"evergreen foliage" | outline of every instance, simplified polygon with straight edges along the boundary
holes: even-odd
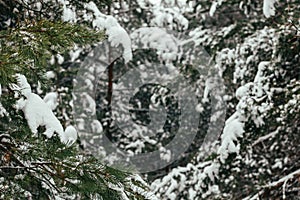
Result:
[[[130,174],[117,170],[105,165],[94,157],[82,151],[76,143],[70,146],[61,143],[57,135],[51,138],[42,135],[44,127],[38,128],[38,136],[34,137],[27,123],[23,112],[16,110],[16,99],[22,94],[15,89],[12,84],[17,84],[16,74],[24,74],[35,92],[42,93],[40,89],[58,88],[46,76],[46,71],[55,70],[55,66],[51,66],[49,62],[53,56],[61,54],[66,55],[74,46],[85,48],[102,41],[107,38],[104,31],[96,31],[84,25],[79,25],[63,22],[59,20],[51,21],[44,18],[37,20],[41,16],[35,15],[33,20],[22,20],[22,15],[14,15],[8,16],[9,12],[2,12],[0,16],[7,19],[11,17],[19,20],[15,24],[3,27],[0,31],[0,84],[1,88],[0,115],[0,199],[122,199],[126,197],[132,199],[144,199],[144,195],[138,191],[147,191],[146,186]],[[9,4],[1,1],[2,5],[14,7],[17,3],[23,12],[28,11],[29,7],[20,1]],[[69,118],[67,122],[62,117],[63,112],[55,112],[63,124],[72,123]],[[42,82],[42,88],[38,85]],[[67,108],[67,105],[59,105]]]

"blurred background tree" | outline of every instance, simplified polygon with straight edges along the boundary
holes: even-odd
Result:
[[[46,112],[50,117],[52,112],[47,106],[51,108],[59,125],[66,130],[60,134],[67,134],[67,127],[73,127],[71,108],[70,104],[71,100],[72,76],[77,68],[66,67],[67,63],[63,63],[64,59],[74,47],[88,49],[93,45],[98,44],[106,38],[105,32],[94,30],[86,24],[77,24],[68,22],[60,15],[66,15],[63,5],[66,2],[46,1],[17,1],[0,1],[0,98],[0,199],[7,199],[129,199],[147,199],[148,190],[146,185],[139,176],[117,170],[108,166],[80,149],[78,144],[64,144],[57,134],[49,138],[42,134],[53,123],[52,118],[43,119]],[[37,128],[38,133],[35,137],[29,120],[38,115],[37,123],[42,126]],[[27,88],[22,88],[25,84],[40,101],[35,102],[26,95]],[[20,105],[15,101],[24,98],[27,104],[22,110],[15,109]],[[33,110],[26,109],[30,102],[36,103]],[[17,74],[23,74],[26,78],[21,80]],[[73,3],[80,5],[79,1]]]

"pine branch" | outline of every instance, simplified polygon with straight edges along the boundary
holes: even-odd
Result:
[[[97,32],[85,27],[63,22],[53,22],[45,20],[40,21],[30,25],[24,25],[21,27],[0,31],[0,75],[1,77],[0,84],[7,85],[14,80],[13,75],[17,73],[21,73],[34,78],[33,80],[39,80],[43,73],[48,61],[49,61],[53,52],[62,54],[72,48],[76,44],[80,46],[98,42],[106,38],[105,37],[104,32]],[[37,76],[41,76],[38,79]],[[37,75],[32,75],[37,73]]]

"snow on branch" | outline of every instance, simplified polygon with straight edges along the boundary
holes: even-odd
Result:
[[[260,137],[256,140],[253,142],[252,146],[254,146],[268,139],[273,137],[278,134],[281,128],[282,127],[278,127],[275,131],[273,131],[270,133],[266,135]]]
[[[178,53],[178,49],[179,41],[173,35],[168,33],[165,29],[157,27],[145,27],[135,30],[131,35],[131,37],[134,42],[134,47],[138,49],[140,45],[143,48],[152,48],[157,50],[157,54],[164,60],[166,61],[170,61],[170,62],[176,59]]]
[[[0,101],[0,117],[3,117],[4,115],[8,115],[7,111],[6,110],[1,103]],[[0,85],[0,98],[2,94],[2,92],[1,83]]]
[[[275,8],[274,3],[275,5],[276,0],[264,0],[263,7],[263,14],[266,15],[264,16],[268,18],[275,15]]]
[[[218,6],[221,6],[222,4],[225,0],[215,0],[212,4],[210,8],[209,14],[211,15],[209,16],[213,16]]]
[[[236,96],[239,101],[238,105],[236,107],[236,111],[226,122],[223,132],[221,136],[221,145],[218,151],[220,156],[220,160],[224,163],[230,153],[239,153],[239,144],[235,143],[243,136],[244,130],[244,123],[249,120],[252,120],[255,124],[258,127],[264,124],[263,117],[260,113],[264,113],[273,106],[266,103],[261,103],[267,98],[267,92],[265,92],[269,90],[268,80],[268,76],[266,76],[265,72],[270,62],[263,61],[259,63],[257,73],[253,82],[250,82],[238,88],[236,92]]]
[[[177,199],[179,193],[183,193],[189,199],[198,199],[196,198],[201,192],[201,197],[205,198],[213,193],[216,194],[220,192],[218,186],[214,185],[215,180],[218,176],[220,165],[220,163],[209,161],[205,161],[194,165],[190,163],[187,166],[174,168],[168,175],[160,179],[156,179],[151,185],[152,190],[162,199],[168,199],[173,200]],[[208,186],[207,191],[204,191],[205,186],[204,181],[208,180],[213,184]],[[165,193],[161,196],[162,192]]]
[[[263,61],[258,64],[258,70],[253,81],[241,86],[236,92],[236,96],[239,101],[236,107],[236,112],[231,115],[227,120],[221,136],[221,143],[217,151],[218,155],[216,159],[205,164],[203,162],[196,165],[189,165],[185,167],[179,167],[172,170],[173,171],[163,178],[155,180],[152,184],[152,188],[155,193],[159,194],[164,190],[164,197],[171,199],[176,199],[178,193],[182,193],[187,195],[189,199],[194,199],[200,195],[204,199],[213,193],[215,194],[219,193],[219,187],[213,184],[218,177],[221,164],[225,162],[230,153],[239,153],[240,149],[239,139],[243,137],[245,122],[251,120],[259,127],[264,123],[262,114],[273,107],[264,101],[269,98],[266,98],[270,89],[268,83],[269,76],[266,72],[269,67],[270,62]],[[207,185],[204,184],[205,180],[209,181],[208,188],[204,189]],[[194,186],[187,191],[184,190],[190,186],[188,185],[192,185]],[[189,175],[193,178],[186,178],[186,175]]]
[[[243,199],[244,200],[254,200],[259,199],[259,197],[265,193],[265,191],[271,188],[277,188],[282,186],[283,188],[283,199],[286,199],[285,191],[286,185],[289,180],[299,178],[300,176],[300,169],[297,170],[287,175],[276,181],[262,187],[263,189],[259,191],[259,192],[254,195],[249,196]]]
[[[66,22],[71,22],[75,23],[77,22],[76,13],[75,7],[69,4],[69,1],[63,0],[59,0],[57,1],[63,5],[63,9],[62,20]]]
[[[8,114],[6,110],[1,103],[0,101],[0,117],[2,117],[6,115],[7,117]]]
[[[221,137],[222,142],[220,147],[218,151],[218,153],[220,156],[220,161],[224,163],[230,153],[238,153],[239,151],[239,145],[237,145],[233,142],[236,142],[240,136],[241,138],[244,132],[244,123],[241,122],[239,118],[238,113],[234,113],[226,122],[226,124],[224,128],[223,133]]]
[[[108,36],[108,41],[112,44],[110,45],[115,46],[122,45],[123,49],[123,57],[125,61],[125,63],[129,62],[132,58],[132,56],[131,41],[129,36],[125,29],[121,27],[117,20],[117,19],[112,16],[101,13],[94,2],[88,2],[90,3],[85,4],[86,9],[92,11],[95,18],[92,22],[94,28],[103,29],[105,29]]]
[[[285,182],[289,180],[300,176],[300,169],[297,170],[283,177],[277,181],[271,183],[263,187],[265,188],[274,187],[278,187],[284,184],[284,182]]]
[[[58,102],[57,103],[58,99],[58,94],[55,92],[49,92],[51,93],[47,93],[43,99],[44,101],[49,107],[52,111],[55,110],[56,106],[57,108]]]
[[[187,30],[189,25],[189,20],[185,17],[185,13],[192,12],[193,8],[192,4],[188,4],[184,1],[177,1],[145,0],[138,0],[137,2],[140,8],[146,9],[152,14],[150,24],[150,26],[159,27],[167,27],[167,28],[172,30],[178,28],[182,30]]]
[[[264,14],[266,18],[268,18],[275,15],[275,7],[274,3],[275,4],[277,0],[264,0],[263,5],[263,14]],[[209,11],[209,15],[212,16],[213,16],[218,6],[221,6],[223,2],[227,1],[225,0],[216,0],[214,1],[213,1]]]
[[[15,106],[17,110],[21,109],[24,113],[26,119],[28,123],[28,125],[35,137],[38,133],[38,126],[45,126],[46,130],[43,134],[50,138],[53,136],[54,132],[58,133],[61,141],[63,143],[70,145],[76,141],[77,137],[77,132],[74,127],[68,127],[64,133],[63,127],[52,111],[50,106],[38,95],[31,92],[31,88],[25,76],[20,74],[16,74],[18,85],[14,88],[19,88],[19,90],[24,97],[21,97],[17,102]]]

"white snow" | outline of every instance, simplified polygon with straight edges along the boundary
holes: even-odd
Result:
[[[77,128],[80,130],[84,130],[85,128],[85,126],[84,119],[80,118],[78,119],[76,119]]]
[[[101,30],[106,29],[106,32],[108,36],[108,40],[111,44],[111,45],[115,47],[119,45],[122,45],[123,49],[123,54],[122,54],[126,64],[128,62],[132,59],[131,41],[129,36],[125,29],[121,27],[117,20],[112,16],[108,15],[102,14],[97,7],[94,2],[90,2],[87,4],[85,4],[86,9],[92,11],[94,15],[95,18],[92,23],[94,28],[97,28]]]
[[[271,166],[273,167],[270,168],[275,169],[277,168],[282,169],[283,165],[283,163],[280,159],[276,158],[275,160],[275,164]]]
[[[282,191],[283,194],[282,199],[286,199],[286,193],[285,195],[286,185],[289,180],[294,178],[300,174],[300,169],[297,169],[297,170],[283,177],[277,181],[271,183],[262,187],[263,189],[265,188],[269,188],[282,186]],[[261,194],[265,193],[264,192],[264,190],[260,190],[259,192],[252,196],[248,196],[242,200],[256,200],[260,198]]]
[[[236,94],[235,94],[238,100],[239,98],[239,100],[243,97],[251,94],[251,92],[252,88],[257,87],[251,82],[250,82],[246,84],[245,85],[240,87],[236,90]]]
[[[175,29],[175,30],[179,28],[179,29],[186,30],[188,27],[189,23],[188,19],[184,15],[185,13],[193,11],[193,2],[189,2],[188,4],[186,0],[179,0],[175,1],[171,0],[166,1],[166,0],[163,1],[159,0],[140,0],[136,2],[138,3],[140,8],[136,9],[140,12],[141,8],[146,9],[150,14],[151,12],[151,17],[150,26],[159,27],[165,27],[172,30]]]
[[[54,65],[55,63],[55,57],[56,56],[52,55],[49,61],[50,66],[51,65]]]
[[[210,16],[213,16],[216,10],[218,3],[219,2],[214,1],[211,6],[209,13]]]
[[[215,163],[215,162],[210,165],[204,168],[204,169],[203,173],[210,178],[210,180],[214,182],[216,176],[217,179],[219,170],[220,167],[220,164],[219,163]]]
[[[224,163],[227,158],[229,154],[234,152],[237,153],[239,152],[239,146],[237,145],[235,145],[234,141],[237,141],[238,137],[242,137],[242,136],[244,132],[244,124],[240,122],[238,118],[234,118],[234,119],[229,118],[226,122],[226,124],[224,128],[223,133],[221,137],[222,141],[221,145],[218,151],[218,153],[220,156],[220,161]]]
[[[115,18],[114,18],[110,16],[106,18],[106,32],[108,35],[108,40],[111,44],[112,46],[116,47],[120,44],[122,45],[124,49],[123,54],[123,58],[125,59],[125,63],[129,62],[132,58],[131,41],[129,36],[125,30],[125,29],[120,26]]]
[[[64,57],[62,55],[58,54],[56,56],[58,64],[62,64],[64,61]]]
[[[74,126],[70,125],[65,129],[64,135],[63,133],[60,137],[61,141],[61,142],[67,145],[67,146],[71,146],[75,141],[76,143],[77,137],[77,131]]]
[[[216,86],[217,85],[214,79],[210,77],[210,78],[207,79],[205,83],[205,87],[203,96],[203,100],[201,101],[205,102],[208,102],[209,100],[209,95],[210,93]]]
[[[96,105],[95,101],[87,92],[83,92],[82,95],[81,94],[84,109],[92,115],[94,115],[96,112]]]
[[[63,7],[63,11],[62,20],[66,22],[72,22],[76,23],[77,19],[76,18],[76,12],[72,9],[66,6],[66,4],[64,4]]]
[[[270,91],[268,81],[269,77],[266,74],[266,69],[270,68],[270,61],[263,61],[259,63],[257,72],[253,82],[249,82],[239,87],[236,92],[236,96],[239,101],[236,107],[236,111],[226,122],[223,132],[221,136],[222,141],[218,153],[220,156],[220,161],[224,163],[230,153],[239,153],[239,147],[238,138],[243,137],[244,127],[244,123],[249,119],[253,121],[258,128],[264,123],[263,116],[259,113],[266,113],[266,111],[270,109],[272,105],[264,102],[262,102],[266,99],[269,89]]]
[[[45,75],[47,78],[48,79],[55,78],[55,76],[56,76],[54,71],[47,71]]]
[[[183,15],[178,7],[167,7],[155,5],[153,6],[152,7],[152,12],[154,16],[153,17],[151,21],[151,26],[160,27],[166,27],[167,25],[167,28],[172,30],[180,25],[180,28],[184,30],[185,30],[188,28],[189,22],[187,18]]]
[[[45,126],[46,130],[43,134],[50,138],[54,135],[55,131],[59,135],[61,142],[69,145],[76,141],[77,137],[77,132],[74,127],[69,126],[65,133],[61,124],[54,114],[51,109],[55,106],[54,98],[55,94],[53,93],[46,96],[46,102],[38,95],[31,92],[31,88],[25,76],[20,74],[16,74],[18,85],[13,87],[17,89],[25,96],[19,99],[16,103],[15,107],[18,111],[20,108],[23,112],[27,121],[29,127],[34,136],[37,136],[38,132],[38,126]],[[45,103],[49,101],[49,104]]]
[[[274,4],[276,3],[276,0],[264,0],[263,7],[263,14],[266,15],[264,16],[268,18],[275,15],[275,8]]]
[[[134,41],[134,48],[139,49],[148,48],[152,48],[157,50],[157,54],[164,60],[168,62],[176,59],[178,52],[179,43],[177,39],[171,34],[167,33],[165,29],[156,27],[145,27],[135,30],[131,35],[132,41]]]
[[[215,0],[212,4],[210,8],[209,15],[212,16],[213,16],[216,10],[217,6],[220,6],[223,2],[225,0]]]
[[[69,52],[70,58],[71,58],[71,62],[74,62],[79,56],[83,49],[78,47],[75,45],[74,49]]]
[[[51,110],[55,110],[58,104],[57,100],[58,96],[59,95],[55,92],[49,92],[51,93],[47,93],[43,99],[46,104],[48,105]]]
[[[201,104],[197,104],[196,109],[197,112],[202,113],[204,110],[204,108],[202,104],[200,103]]]
[[[6,115],[7,117],[8,113],[1,103],[0,101],[0,117],[2,117]]]
[[[300,169],[297,169],[297,170],[283,177],[277,181],[271,183],[266,186],[268,187],[272,187],[276,186],[281,183],[285,182],[290,179],[291,179],[296,175],[300,174]]]
[[[62,21],[67,22],[76,23],[77,21],[76,15],[75,8],[71,6],[68,0],[58,0],[58,3],[62,4],[63,6],[62,20]]]
[[[97,120],[95,120],[97,119],[93,120],[92,124],[91,125],[93,134],[94,133],[99,133],[103,132],[103,127],[101,123]]]
[[[140,175],[136,174],[133,174],[127,178],[131,188],[133,191],[139,194],[143,194],[144,198],[150,200],[158,200],[158,199],[154,194],[152,191],[149,191],[144,188],[145,187],[140,187],[135,184],[131,183],[134,182],[139,182],[147,188],[148,188],[148,184],[142,179]]]
[[[159,149],[160,153],[160,157],[161,159],[166,161],[169,162],[170,162],[172,154],[171,150],[169,150],[164,147],[160,147]]]
[[[4,117],[2,116],[9,114],[7,112],[1,103],[0,101],[0,117]],[[2,88],[0,83],[0,98],[2,94]]]
[[[46,126],[46,131],[42,134],[44,134],[49,138],[53,137],[54,132],[56,132],[60,135],[64,134],[63,133],[63,128],[59,121],[55,116],[52,111],[49,107],[41,98],[41,97],[36,94],[32,93],[28,94],[30,95],[27,95],[26,99],[22,98],[17,101],[16,107],[17,109],[21,109],[24,113],[25,117],[27,120],[29,126],[33,134],[36,136],[38,132],[37,128],[40,126]]]
[[[28,97],[31,93],[31,87],[27,81],[26,77],[25,76],[20,74],[16,74],[18,85],[13,85],[17,87],[15,88],[18,89],[21,93],[23,95],[26,97]]]

